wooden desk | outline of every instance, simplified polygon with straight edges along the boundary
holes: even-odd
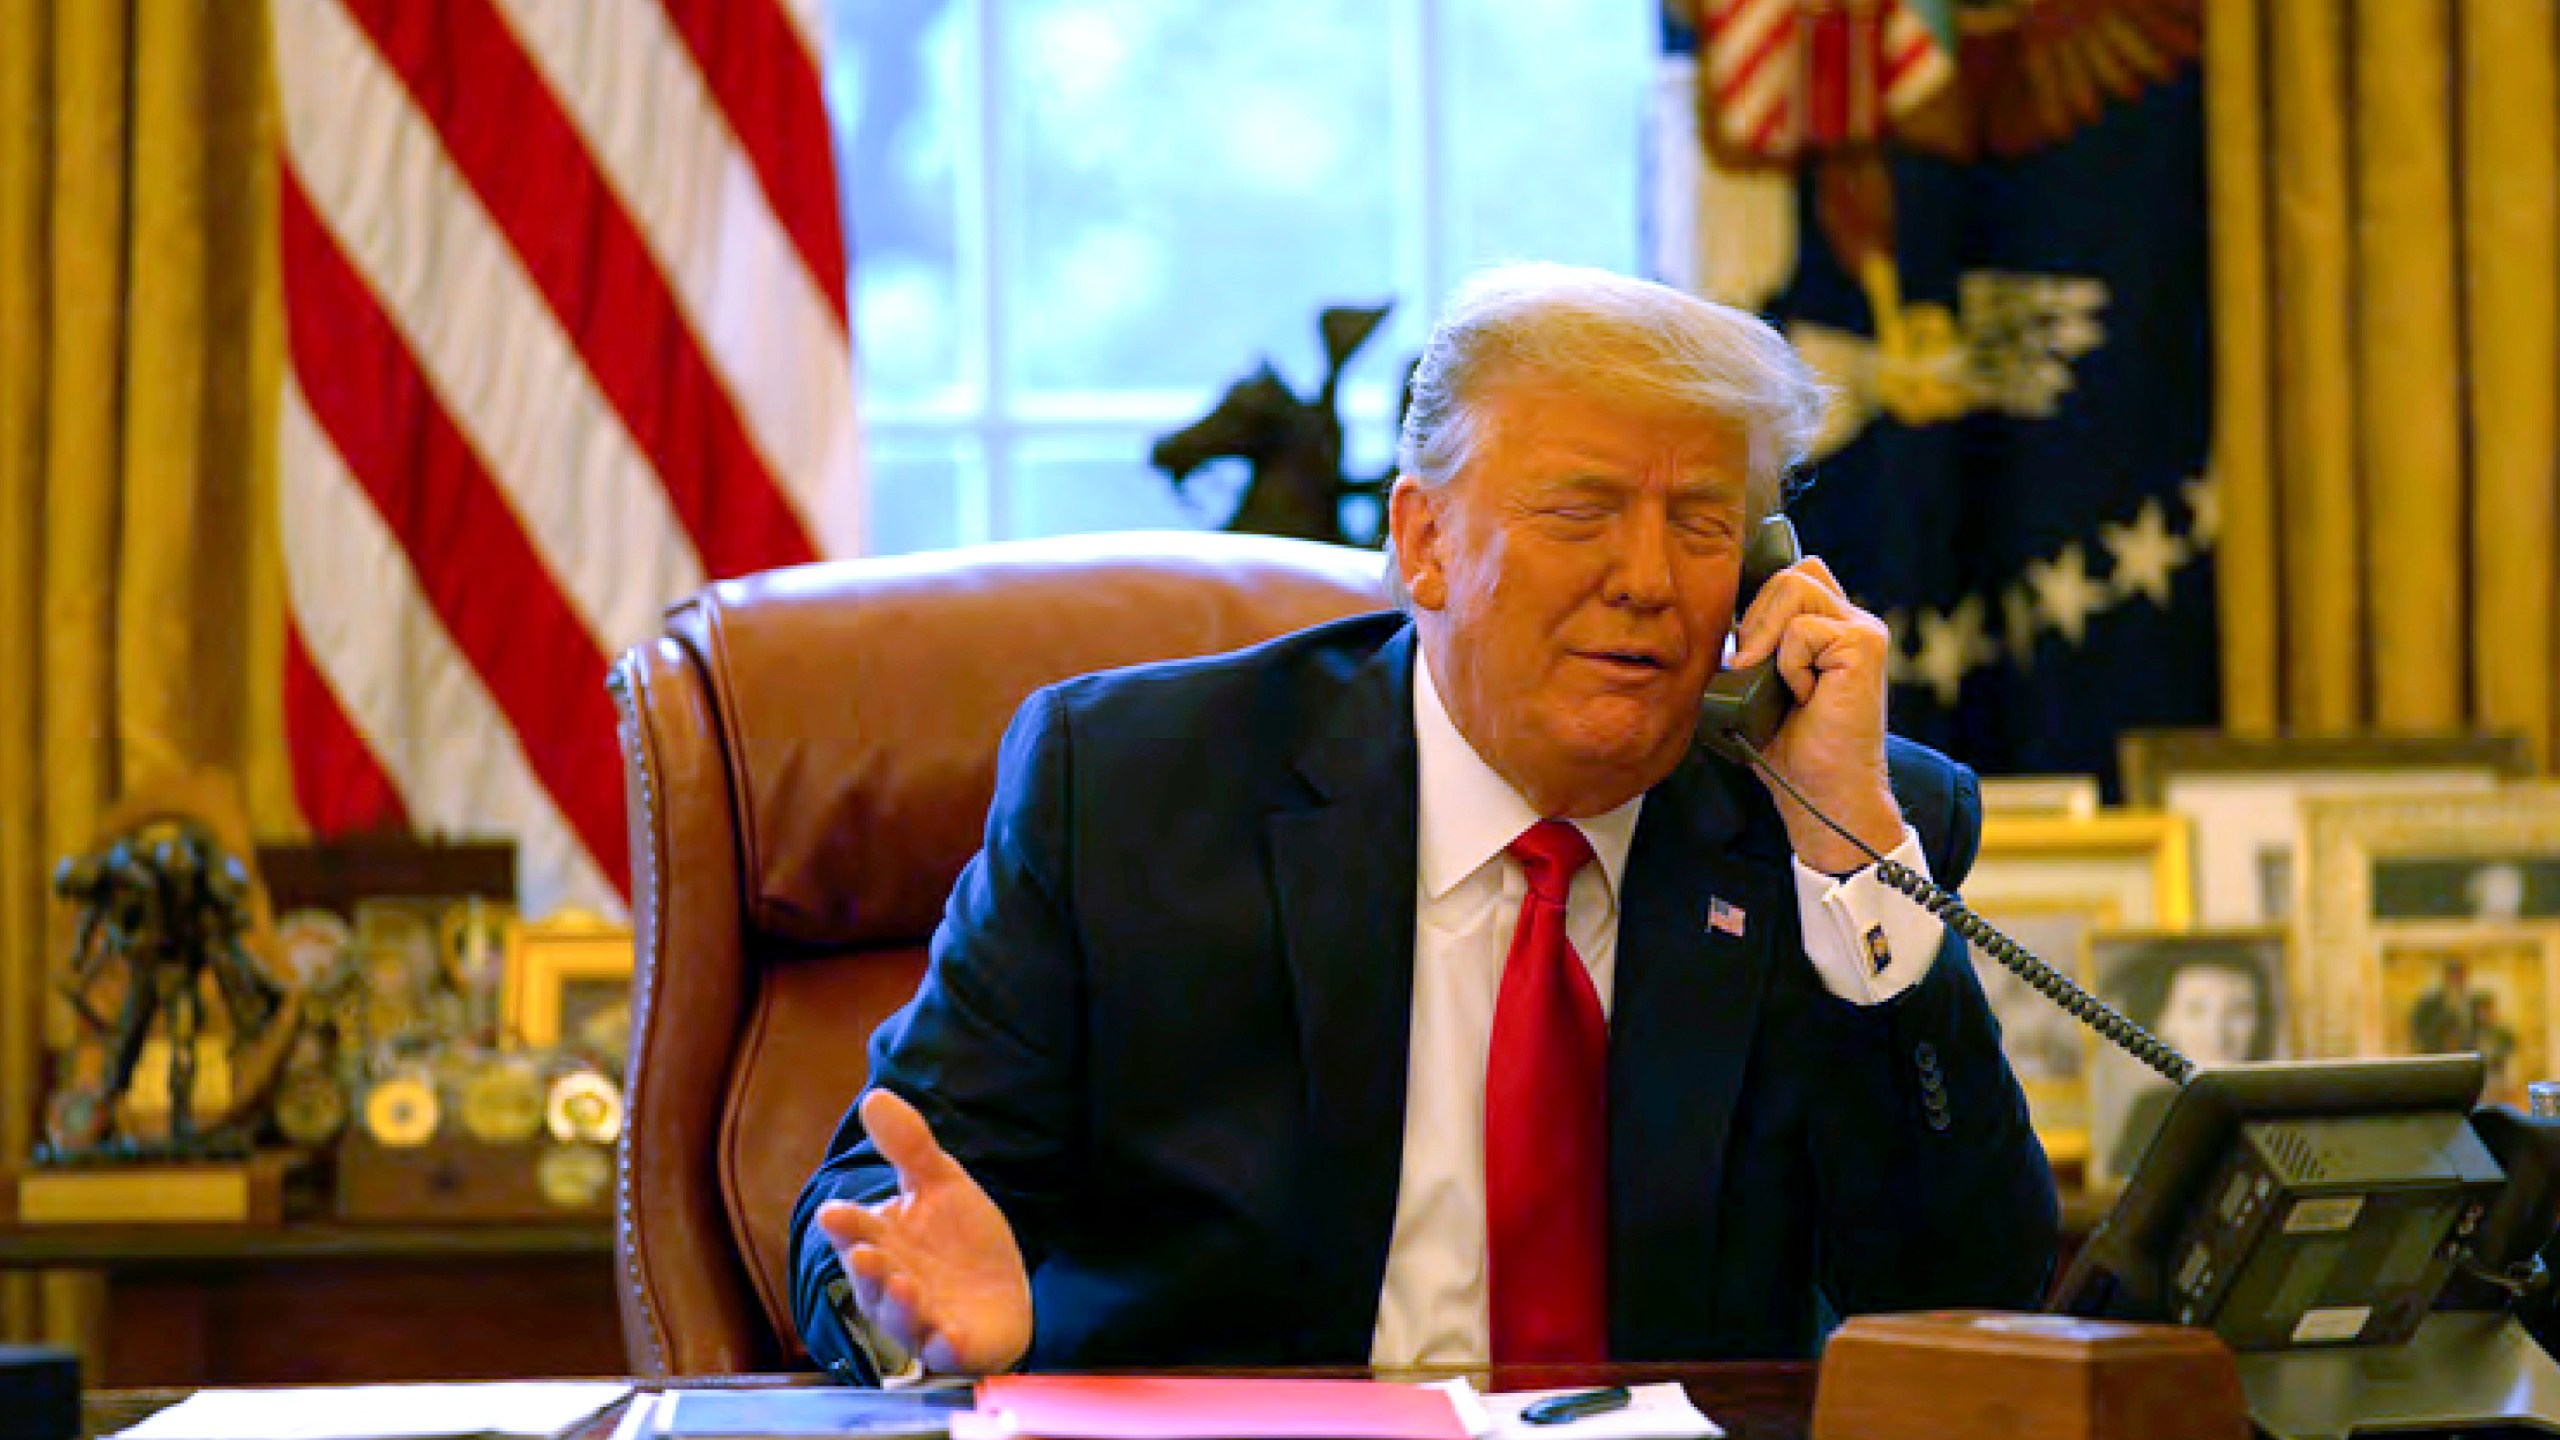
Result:
[[[1685,1384],[1693,1401],[1734,1440],[1805,1440],[1814,1400],[1815,1366],[1810,1362],[1742,1362],[1713,1364],[1499,1367],[1492,1371],[1393,1371],[1380,1377],[1399,1380],[1430,1379],[1465,1373],[1483,1390],[1509,1390],[1678,1380]],[[84,1436],[95,1437],[132,1424],[186,1396],[187,1390],[92,1392],[84,1397]],[[823,1383],[823,1376],[791,1375],[700,1377],[668,1382],[638,1381],[644,1389],[761,1387]],[[609,1435],[622,1407],[616,1405],[573,1434],[572,1440],[600,1440]],[[1345,1370],[1314,1372],[1273,1372],[1355,1376],[1367,1372]]]
[[[106,1275],[105,1335],[86,1379],[98,1387],[243,1385],[548,1375],[613,1375],[627,1364],[621,1343],[609,1225],[587,1223],[429,1227],[299,1224],[269,1229],[188,1226],[0,1228],[0,1269],[80,1269]]]
[[[308,1224],[265,1230],[176,1227],[0,1229],[0,1268],[91,1268],[109,1272],[110,1305],[103,1361],[88,1378],[95,1387],[243,1385],[616,1374],[624,1365],[608,1228],[598,1225],[408,1227]],[[2064,1259],[2104,1214],[2112,1198],[2073,1190],[2064,1195]]]

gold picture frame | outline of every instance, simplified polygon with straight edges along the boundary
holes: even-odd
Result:
[[[2120,766],[2128,804],[2187,814],[2195,827],[2194,886],[2197,924],[2232,927],[2289,924],[2300,892],[2300,803],[2311,796],[2426,794],[2448,789],[2485,790],[2531,774],[2531,753],[2520,736],[2464,733],[2394,736],[2240,737],[2209,730],[2131,731],[2119,738]]]
[[[2210,729],[2128,730],[2118,738],[2119,768],[2127,805],[2158,809],[2168,805],[2168,786],[2175,777],[2188,774],[2242,774],[2428,770],[2433,771],[2481,771],[2506,779],[2522,779],[2534,773],[2531,751],[2522,735],[2494,733],[2452,733],[2428,735],[2240,736]]]
[[[2386,947],[2473,939],[2487,944],[2503,933],[2534,934],[2560,927],[2560,915],[2542,904],[2476,918],[2426,913],[2403,919],[2384,914],[2377,902],[2377,871],[2398,864],[2528,866],[2541,872],[2560,859],[2560,782],[2513,783],[2487,792],[2305,799],[2302,806],[2306,857],[2295,977],[2297,1039],[2306,1054],[2325,1057],[2405,1053],[2391,1030],[2385,970]]]
[[[578,1038],[579,1019],[591,1002],[609,1007],[617,996],[626,1016],[634,964],[633,935],[629,925],[589,912],[566,910],[540,921],[511,923],[507,929],[505,998],[501,1019],[505,1032],[529,1048],[555,1048]],[[601,1057],[617,1062],[623,1057],[617,1054]]]
[[[1978,778],[1985,817],[2014,818],[2091,818],[2101,811],[2102,798],[2099,778],[2093,774],[2038,774],[2030,775],[1985,775]]]
[[[2122,916],[2113,923],[2181,930],[2192,922],[2192,898],[2189,877],[2192,838],[2186,817],[2160,811],[2113,809],[2086,816],[1989,817],[1984,821],[1980,853],[1962,889],[1969,901],[2001,903],[2011,899],[2111,897]]]
[[[2526,1082],[2550,1075],[2554,1040],[2560,1033],[2560,924],[2434,921],[2383,925],[2377,936],[2376,965],[2385,1052],[2404,1055],[2475,1052],[2482,1054],[2488,1073],[2482,1101],[2527,1107]]]
[[[2190,924],[2189,835],[2184,818],[2163,813],[2115,810],[2084,816],[1987,817],[1979,857],[1961,889],[1969,906],[2051,966],[2086,984],[2088,937],[2097,930],[2129,926],[2176,930]],[[2083,1166],[2090,1156],[2090,1037],[2078,1021],[1977,948],[1972,957],[2043,1142],[2056,1163]]]

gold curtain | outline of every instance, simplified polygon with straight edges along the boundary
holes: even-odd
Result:
[[[2215,469],[2224,505],[2220,571],[2226,723],[2249,734],[2503,730],[2525,734],[2547,768],[2559,744],[2555,636],[2560,354],[2560,24],[2550,0],[2208,0],[2206,63],[2216,362]]]
[[[293,826],[280,738],[281,575],[273,510],[273,429],[281,354],[274,253],[274,121],[264,0],[0,0],[0,666],[0,1059],[0,1154],[25,1157],[37,1130],[52,930],[46,883],[56,859],[87,844],[105,806],[180,771],[219,766],[243,777],[253,819],[266,834]],[[77,1322],[76,1291],[57,1286],[49,1328],[23,1282],[0,1294],[0,1334],[60,1333]]]

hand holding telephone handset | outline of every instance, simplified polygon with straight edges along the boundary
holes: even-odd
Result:
[[[1697,742],[1743,766],[1756,770],[1870,859],[1878,878],[1934,914],[2029,985],[2150,1068],[2182,1086],[2195,1071],[2194,1063],[2140,1026],[2103,1003],[1972,912],[1957,897],[1883,855],[1819,809],[1768,762],[1761,753],[1781,727],[1796,698],[1778,668],[1775,652],[1754,665],[1718,673],[1702,695]],[[1762,519],[1746,545],[1735,609],[1737,622],[1768,581],[1803,558],[1794,528],[1783,514]]]
[[[1753,666],[1723,670],[1711,679],[1702,698],[1699,731],[1702,742],[1740,764],[1750,765],[1750,757],[1729,738],[1737,734],[1755,750],[1771,742],[1795,698],[1778,670],[1774,652]],[[1737,624],[1767,582],[1780,572],[1798,563],[1802,556],[1796,533],[1788,517],[1776,513],[1759,522],[1745,548],[1734,612]]]

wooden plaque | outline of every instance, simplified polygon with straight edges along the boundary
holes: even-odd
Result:
[[[300,1157],[273,1151],[239,1162],[185,1162],[73,1165],[0,1171],[8,1221],[20,1226],[201,1224],[278,1225],[284,1218],[285,1177]]]

